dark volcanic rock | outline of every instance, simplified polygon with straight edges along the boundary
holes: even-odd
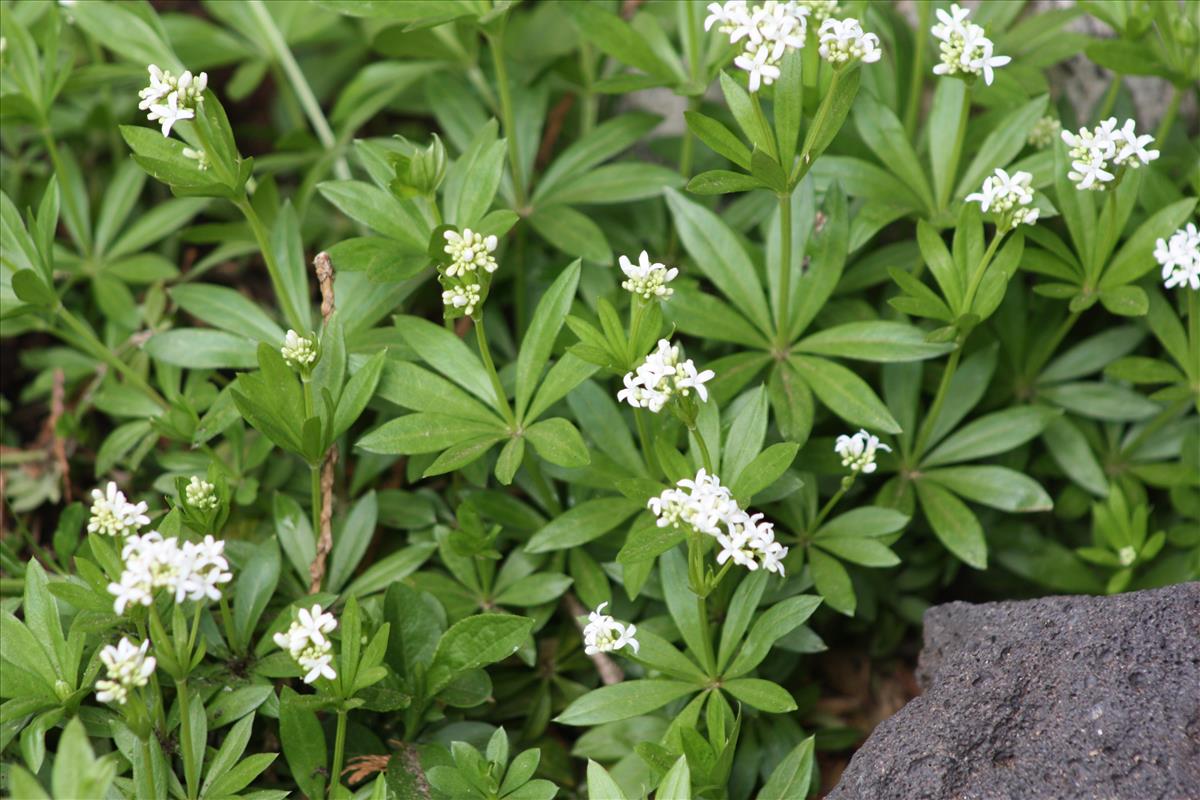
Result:
[[[952,603],[930,609],[925,616],[925,636],[918,677],[926,691],[878,727],[852,759],[830,800],[1200,800],[1200,582],[1104,598],[1083,596],[984,604]]]

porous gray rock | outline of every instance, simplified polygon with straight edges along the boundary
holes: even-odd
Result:
[[[977,605],[957,602],[928,609],[918,678],[925,692],[879,726],[856,753],[828,800],[1196,800],[1200,797],[1200,582],[1109,597],[1070,596]]]

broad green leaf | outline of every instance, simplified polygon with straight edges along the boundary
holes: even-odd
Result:
[[[556,339],[572,303],[579,280],[581,265],[577,259],[566,267],[544,294],[533,314],[530,326],[522,342],[516,365],[516,386],[515,391],[517,417],[524,420],[524,415],[539,379],[547,364]]]
[[[811,575],[817,590],[828,605],[835,610],[848,616],[853,616],[856,606],[856,597],[849,575],[843,565],[835,558],[814,547],[808,547],[807,553]]]
[[[531,537],[525,548],[526,552],[535,553],[574,547],[597,538],[614,529],[642,508],[642,503],[622,497],[604,497],[587,500],[571,508],[553,520]]]
[[[966,499],[1008,512],[1031,512],[1051,510],[1053,503],[1046,491],[1034,480],[1011,469],[995,466],[960,466],[947,469],[935,469],[922,472],[923,477],[939,484]]]
[[[860,136],[885,166],[916,194],[925,209],[933,210],[933,197],[923,169],[898,117],[892,110],[867,92],[855,107],[855,124]]]
[[[931,358],[948,353],[954,349],[954,344],[928,342],[924,331],[904,323],[881,321],[864,321],[847,323],[815,333],[803,339],[794,346],[797,350],[813,354],[880,362],[918,360]]]
[[[612,254],[604,232],[590,217],[566,205],[548,205],[537,208],[529,218],[530,225],[548,242],[567,254],[599,264],[611,264]]]
[[[767,680],[755,678],[738,678],[724,682],[722,689],[741,701],[757,709],[771,713],[783,713],[796,710],[797,706],[790,693],[780,685]]]
[[[498,426],[503,424],[499,416],[443,377],[409,362],[389,360],[383,366],[377,388],[377,396],[410,410],[456,415],[475,422],[492,423]]]
[[[775,767],[767,781],[756,797],[756,800],[802,800],[809,795],[812,778],[815,736],[810,736],[799,744]]]
[[[534,620],[523,617],[506,614],[482,614],[463,619],[451,626],[442,637],[437,646],[430,669],[430,689],[434,692],[438,691],[448,683],[451,677],[466,670],[478,668],[501,660],[515,653],[528,635]]]
[[[978,191],[985,177],[993,173],[994,169],[1006,167],[1024,148],[1030,131],[1045,111],[1049,96],[1043,95],[1033,99],[1012,111],[994,125],[960,179],[955,192],[955,197],[964,197],[969,193]]]
[[[183,310],[212,326],[243,337],[247,337],[277,346],[283,344],[284,332],[277,323],[266,314],[260,306],[233,289],[209,284],[192,283],[178,286],[170,290],[170,296]]]
[[[657,790],[656,796],[664,799],[669,798],[673,800],[691,800],[692,796],[691,789],[691,777],[687,758],[681,755],[664,777]]]
[[[502,437],[507,436],[507,430],[501,426],[442,414],[421,412],[394,419],[368,433],[356,442],[356,447],[368,452],[386,454],[415,454],[436,452],[473,438],[489,436]]]
[[[661,121],[657,116],[644,113],[633,113],[622,115],[606,121],[574,142],[555,158],[540,179],[532,200],[536,207],[560,185],[565,184],[599,164],[632,146]]]
[[[1138,227],[1112,259],[1100,280],[1100,289],[1113,288],[1136,280],[1157,265],[1152,256],[1156,241],[1161,238],[1167,238],[1186,221],[1191,217],[1197,202],[1197,198],[1185,198],[1160,209]]]
[[[895,434],[900,432],[900,426],[868,384],[845,367],[821,358],[797,355],[788,360],[827,408],[851,424]]]
[[[445,328],[423,319],[411,316],[400,316],[395,318],[395,327],[404,342],[427,363],[447,378],[473,394],[490,406],[496,407],[497,401],[491,381],[481,362],[459,338]]]
[[[973,421],[949,436],[922,461],[923,466],[928,467],[980,459],[1010,450],[1037,436],[1056,415],[1055,410],[1042,406],[1012,407],[989,414]]]
[[[987,545],[982,527],[976,517],[967,506],[953,494],[930,481],[919,480],[915,483],[920,504],[931,527],[937,537],[949,551],[969,566],[980,570],[987,569]]]
[[[587,769],[587,786],[588,796],[594,798],[604,798],[608,800],[628,800],[619,786],[602,766],[589,758]]]
[[[591,461],[587,447],[577,428],[569,421],[559,416],[537,422],[526,429],[525,436],[540,456],[551,463],[570,468],[583,467]]]
[[[573,701],[555,720],[561,724],[576,726],[593,726],[625,719],[649,713],[676,699],[697,691],[694,683],[660,679],[646,680],[630,680],[596,689]]]
[[[685,120],[690,131],[711,150],[731,161],[745,170],[749,170],[751,153],[749,148],[731,131],[720,122],[696,111],[688,110],[685,114]],[[693,191],[690,186],[688,191]]]
[[[154,358],[170,365],[192,369],[250,369],[257,365],[255,342],[240,335],[218,330],[191,328],[179,328],[155,334],[145,343],[145,350]]]

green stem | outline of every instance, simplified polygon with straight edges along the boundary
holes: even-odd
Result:
[[[702,662],[711,676],[715,671],[715,660],[713,650],[712,636],[707,608],[706,597],[698,594],[696,600],[699,619],[702,646],[703,651],[700,655]]]
[[[815,114],[809,130],[820,130],[824,127],[825,119],[829,114],[843,71],[835,69],[832,75],[830,84]],[[800,157],[790,169],[789,186],[795,186],[807,173],[811,167],[813,159],[807,144]]]
[[[232,626],[232,613],[229,605],[227,592],[222,592],[219,603],[221,611],[221,619],[227,641],[230,647],[239,654],[242,654],[246,651],[238,645],[234,635],[234,630]]]
[[[581,138],[589,133],[594,129],[598,113],[598,104],[596,95],[592,87],[595,82],[595,61],[591,46],[585,38],[580,39],[580,65],[584,89],[580,105],[580,134]]]
[[[303,335],[306,328],[298,309],[294,307],[286,291],[281,271],[275,259],[268,232],[249,200],[245,196],[233,201],[243,214],[251,228],[262,255],[278,300],[291,327]]]
[[[520,160],[519,148],[516,133],[511,89],[503,52],[504,32],[506,21],[502,20],[496,32],[489,37],[490,47],[498,88],[504,132],[506,138],[514,193],[518,214],[525,208],[526,202]]]
[[[1123,77],[1120,73],[1116,73],[1110,82],[1097,113],[1096,118],[1097,123],[1109,116],[1115,104],[1119,90],[1122,84]]]
[[[852,486],[858,473],[852,473],[843,479],[839,489],[826,503],[821,509],[812,523],[810,527],[810,532],[815,533],[840,500]]]
[[[630,309],[630,323],[627,358],[631,369],[636,366],[639,359],[643,354],[637,350],[637,342],[640,336],[640,330],[648,302],[636,295],[632,297]]]
[[[59,153],[56,142],[50,129],[47,121],[41,131],[54,168],[55,175],[63,176],[67,174]],[[74,194],[71,189],[63,184],[63,178],[59,178],[59,196],[68,209],[71,219],[82,219],[82,215],[76,206]],[[77,239],[76,243],[83,252],[85,244]],[[75,238],[73,230],[71,238]]]
[[[58,314],[75,335],[81,339],[84,345],[91,350],[92,355],[117,371],[132,385],[165,410],[170,407],[169,403],[136,371],[113,353],[90,329],[64,306],[60,305],[57,310]]]
[[[192,760],[193,749],[192,734],[190,724],[190,700],[187,679],[183,678],[177,681],[176,685],[180,708],[180,729],[182,756],[188,800],[194,800],[197,796],[198,766]]]
[[[644,460],[649,471],[652,476],[658,476],[660,473],[655,455],[651,448],[644,411],[640,408],[634,408],[633,413],[638,433]]]
[[[947,179],[945,183],[937,187],[937,207],[939,211],[945,211],[947,207],[954,177],[956,173],[964,142],[970,113],[971,97],[971,88],[969,84],[964,86],[963,97],[955,140],[948,159]]]
[[[1178,113],[1184,93],[1178,86],[1174,86],[1171,99],[1156,131],[1155,138],[1155,142],[1160,147],[1164,145],[1170,133]]]
[[[1037,349],[1031,357],[1025,374],[1029,380],[1033,380],[1053,354],[1059,344],[1074,326],[1080,317],[1082,312],[1076,311],[1071,313],[1049,338],[1041,340]]]
[[[336,145],[335,136],[310,86],[274,20],[261,0],[249,0],[249,8],[260,24],[275,58],[280,62],[292,85],[293,90],[323,147],[330,152]],[[352,176],[345,158],[339,155],[335,161],[334,169],[339,179],[349,180]]]
[[[932,403],[920,427],[912,452],[914,459],[919,459],[923,454],[925,446],[936,422],[945,399],[951,380],[957,369],[962,353],[961,344],[951,355],[944,370]]]
[[[337,713],[337,719],[333,760],[330,777],[329,794],[333,798],[335,786],[340,786],[340,777],[344,756],[346,731],[347,713],[344,709],[339,709]]]
[[[1143,428],[1137,434],[1130,442],[1121,448],[1123,455],[1133,455],[1142,444],[1151,436],[1183,412],[1192,401],[1191,397],[1184,397],[1162,410]]]
[[[474,321],[474,327],[481,358],[491,381],[497,400],[498,405],[506,420],[512,425],[516,426],[516,419],[495,367],[490,351],[486,334],[484,330],[484,325],[482,311]]]
[[[968,286],[964,299],[962,313],[971,314],[975,296],[993,257],[1006,233],[1001,231],[997,230],[975,271]]]
[[[188,663],[182,665],[185,669],[190,666],[191,659],[194,652],[195,644],[200,626],[203,605],[197,601],[190,629],[187,650]]]
[[[704,468],[709,475],[714,474],[714,466],[707,446],[704,437],[694,423],[688,427],[690,432],[694,437],[700,452]]]
[[[924,56],[927,44],[930,14],[932,7],[931,3],[916,3],[918,22],[915,31],[915,49],[910,79],[909,92],[906,103],[904,118],[904,126],[907,136],[911,140],[915,134],[924,77]]]
[[[786,350],[791,341],[790,328],[791,287],[792,267],[791,263],[792,233],[791,192],[778,194],[780,214],[780,241],[779,286],[780,295],[777,312],[778,320],[777,341],[780,348]]]
[[[561,515],[563,510],[561,503],[551,484],[546,478],[538,460],[527,447],[525,451],[525,467],[534,485],[545,497],[548,511],[554,516]]]
[[[143,757],[143,787],[145,800],[154,800],[156,794],[154,777],[153,772],[153,756],[150,744],[150,736],[148,735],[141,740]]]

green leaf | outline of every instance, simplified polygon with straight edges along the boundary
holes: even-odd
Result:
[[[429,685],[431,693],[435,693],[445,686],[453,676],[466,670],[479,668],[506,658],[516,652],[531,630],[534,621],[529,618],[506,614],[482,614],[463,619],[451,626],[439,641],[429,671]]]
[[[929,150],[937,208],[946,208],[949,200],[961,153],[961,147],[956,147],[955,141],[964,135],[969,109],[969,88],[963,80],[937,80],[931,108],[926,124],[929,141]]]
[[[766,302],[753,265],[732,230],[719,218],[710,211],[688,200],[674,190],[667,190],[667,200],[685,248],[700,269],[748,319],[763,326],[770,317]]]
[[[751,150],[756,147],[770,154],[776,153],[773,132],[766,126],[765,119],[756,114],[751,96],[737,81],[723,71],[719,75],[720,85],[728,107],[743,132],[751,144]],[[750,158],[748,154],[746,169],[749,169]]]
[[[902,530],[909,521],[909,517],[901,512],[890,508],[875,506],[863,506],[841,514],[825,523],[813,536],[814,541],[823,542],[830,539],[869,537],[882,537]]]
[[[756,800],[801,800],[808,796],[811,787],[815,736],[810,736],[799,744],[775,767],[767,781],[756,797]]]
[[[602,766],[589,758],[587,769],[587,786],[588,796],[592,798],[605,798],[605,800],[628,800],[619,786]]]
[[[585,501],[573,507],[554,519],[531,537],[525,548],[525,552],[534,553],[571,548],[595,539],[616,528],[643,507],[641,502],[622,497],[603,497]]]
[[[1066,409],[1080,416],[1109,421],[1136,421],[1152,417],[1162,409],[1158,404],[1132,389],[1116,384],[1101,382],[1072,382],[1039,389],[1039,398]]]
[[[726,678],[740,676],[757,667],[768,654],[777,641],[798,628],[808,620],[821,603],[821,599],[812,595],[798,595],[781,600],[758,617],[733,661],[723,673]]]
[[[664,777],[657,790],[657,797],[675,800],[691,800],[692,796],[691,789],[691,777],[687,758],[681,755]]]
[[[517,360],[515,397],[517,418],[523,419],[537,383],[548,362],[553,346],[569,310],[578,285],[581,266],[577,260],[568,265],[544,294],[533,314],[530,326],[523,340]]]
[[[248,559],[239,574],[235,587],[235,596],[233,620],[233,629],[236,640],[234,644],[237,649],[243,650],[248,646],[255,627],[272,596],[278,583],[280,571],[280,549],[274,540],[268,539],[253,547],[253,558]]]
[[[710,170],[701,173],[690,179],[686,187],[688,192],[699,195],[720,195],[740,192],[744,192],[767,187],[761,180],[752,175],[725,170]]]
[[[591,218],[566,205],[539,206],[528,219],[534,230],[556,248],[570,255],[600,264],[611,264],[612,255],[604,232]]]
[[[902,124],[894,112],[868,92],[855,107],[855,124],[860,136],[885,166],[916,194],[925,209],[932,210],[934,206],[933,197],[923,169],[911,144]],[[1024,144],[1024,136],[1019,143]]]
[[[666,603],[672,619],[693,655],[705,670],[712,674],[716,668],[712,661],[713,655],[704,643],[710,640],[704,629],[709,625],[709,620],[700,618],[696,596],[690,587],[688,566],[682,553],[676,548],[663,554],[659,561],[659,571]]]
[[[150,356],[167,364],[193,369],[250,369],[257,365],[255,342],[240,335],[218,330],[190,328],[180,328],[157,333],[146,342],[145,349]]]
[[[1156,240],[1168,237],[1186,221],[1190,218],[1196,206],[1197,199],[1193,197],[1180,200],[1160,209],[1139,226],[1112,259],[1100,280],[1100,289],[1110,289],[1135,281],[1157,265],[1152,256]]]
[[[731,131],[719,121],[692,110],[684,111],[685,120],[690,131],[711,150],[744,169],[749,171],[751,154],[750,149]],[[688,191],[696,191],[689,184]]]
[[[625,719],[649,713],[676,699],[697,691],[696,685],[689,682],[659,679],[631,680],[593,690],[572,702],[555,720],[561,724],[576,726],[593,726]]]
[[[867,383],[848,369],[825,359],[806,356],[794,356],[788,360],[825,406],[837,415],[851,424],[895,434],[901,431],[900,427],[882,402]]]
[[[1010,112],[991,127],[989,134],[983,141],[971,162],[964,172],[955,191],[955,197],[964,197],[969,193],[978,191],[985,177],[992,174],[995,169],[1004,167],[1024,149],[1029,133],[1035,124],[1044,114],[1049,99],[1046,94],[1033,99]]]
[[[405,343],[427,363],[443,375],[492,407],[496,406],[497,400],[489,377],[481,362],[459,338],[445,328],[423,319],[411,316],[400,316],[395,319],[395,328]]]
[[[722,688],[739,700],[757,709],[771,713],[783,713],[796,710],[797,706],[791,695],[781,686],[773,682],[756,678],[738,678],[722,683]]]
[[[476,134],[471,144],[448,172],[445,182],[443,206],[446,210],[446,222],[459,228],[476,227],[491,206],[499,187],[504,168],[506,150],[504,139],[497,140],[497,123],[493,119]],[[486,236],[494,231],[480,231]]]
[[[552,193],[546,193],[544,202],[551,204],[581,205],[626,203],[659,196],[665,188],[678,188],[684,184],[684,180],[677,170],[641,162],[627,162],[600,166],[560,187]]]
[[[843,560],[864,566],[881,568],[895,566],[900,563],[899,557],[888,547],[875,539],[860,537],[845,537],[823,540],[813,544]]]
[[[922,475],[965,498],[1004,511],[1025,513],[1051,510],[1053,505],[1051,498],[1036,481],[1011,469],[995,466],[957,466],[950,469],[939,469],[924,471]]]
[[[352,574],[375,535],[378,515],[378,507],[375,492],[371,491],[363,495],[351,508],[338,530],[330,556],[330,566],[324,587],[327,591],[337,592]]]
[[[918,328],[903,323],[882,321],[849,322],[812,334],[796,344],[795,348],[801,351],[821,355],[884,362],[922,360],[945,354],[955,349],[952,343],[933,343],[926,341],[926,333]]]
[[[386,454],[403,454],[407,455],[437,452],[468,440],[487,437],[502,438],[507,437],[507,430],[501,426],[435,413],[418,413],[404,416],[390,421],[370,432],[357,441],[355,446],[368,452]]]
[[[533,196],[533,205],[537,207],[560,186],[568,184],[571,180],[635,144],[661,121],[659,117],[644,113],[632,113],[622,115],[606,121],[574,142],[555,158],[540,179]]]
[[[732,484],[737,482],[744,468],[761,452],[766,433],[768,413],[766,391],[760,386],[745,394],[745,400],[737,416],[733,418],[721,455],[721,475]]]
[[[734,496],[748,501],[756,494],[766,489],[782,476],[793,462],[800,446],[799,442],[782,442],[770,446],[760,453],[740,471],[736,480],[732,481],[731,488]]]
[[[307,264],[304,254],[299,220],[290,201],[285,201],[278,213],[271,231],[271,246],[279,271],[277,284],[275,275],[271,276],[278,298],[287,318],[301,333],[312,329],[311,307],[307,271]]]
[[[840,130],[856,98],[861,78],[861,70],[854,67],[838,70],[835,74],[835,83],[831,84],[806,135],[801,157],[803,168],[811,165],[826,149]]]
[[[950,436],[922,460],[922,466],[927,467],[980,459],[1010,450],[1037,436],[1056,415],[1055,410],[1042,406],[1010,408],[984,416],[971,422]]]
[[[552,463],[563,467],[572,468],[582,467],[590,463],[590,455],[581,435],[572,423],[560,416],[535,423],[526,429],[525,436],[533,446],[539,456]]]
[[[922,509],[936,536],[951,553],[970,566],[983,571],[987,565],[987,545],[982,528],[977,518],[964,503],[952,494],[934,483],[918,479],[915,484]]]
[[[333,421],[332,429],[328,435],[332,439],[336,439],[346,432],[360,416],[373,396],[378,385],[387,355],[386,351],[380,351],[365,362],[350,378],[345,384],[338,399]]]
[[[247,337],[276,346],[282,345],[284,332],[277,323],[266,314],[260,306],[233,289],[216,285],[194,283],[177,286],[170,290],[170,296],[183,310],[212,326],[242,337]]]
[[[562,5],[563,10],[572,18],[580,34],[594,44],[603,52],[622,63],[633,67],[652,76],[669,79],[674,77],[672,70],[655,53],[644,38],[631,26],[618,16],[602,6],[584,3]]]
[[[455,415],[472,421],[493,424],[499,426],[504,423],[497,414],[446,379],[413,363],[389,359],[382,368],[377,389],[377,396],[410,410]]]
[[[856,605],[856,596],[848,573],[838,560],[814,547],[808,547],[807,552],[810,570],[816,589],[828,605],[835,610],[848,616],[853,616]]]
[[[345,215],[380,234],[403,244],[414,254],[425,253],[433,227],[410,204],[405,204],[391,194],[365,181],[325,181],[316,187],[321,195]]]
[[[677,289],[666,309],[671,321],[682,331],[710,339],[732,342],[756,349],[766,349],[768,342],[762,333],[726,303],[712,295],[684,288]]]

